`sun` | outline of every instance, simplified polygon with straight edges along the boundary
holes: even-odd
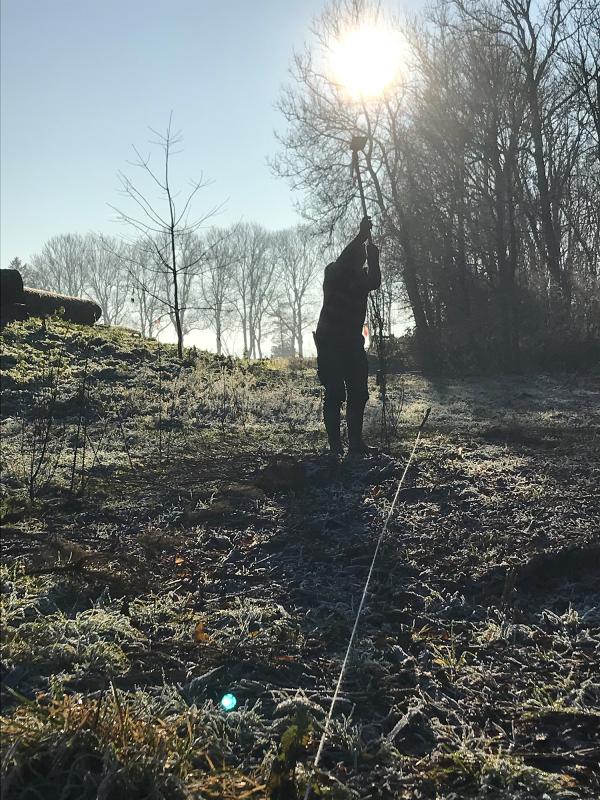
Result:
[[[365,25],[348,32],[333,44],[331,51],[331,71],[333,80],[338,84],[354,99],[374,98],[382,94],[387,86],[397,78],[406,59],[406,42],[399,32],[373,25]]]

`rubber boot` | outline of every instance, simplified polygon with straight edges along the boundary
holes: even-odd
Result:
[[[375,448],[370,448],[364,443],[362,435],[363,428],[364,408],[363,404],[358,405],[350,404],[347,406],[346,419],[348,432],[349,450],[349,454],[356,455],[367,455],[376,452]]]
[[[344,454],[340,433],[341,411],[340,406],[334,405],[330,406],[325,404],[323,410],[323,416],[330,450],[333,455],[340,456]]]

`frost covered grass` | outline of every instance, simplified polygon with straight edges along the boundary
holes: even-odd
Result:
[[[386,537],[317,776],[323,798],[528,800],[592,798],[598,795],[600,608],[597,577],[600,561],[598,484],[600,383],[593,376],[436,381],[409,374],[391,381],[392,459],[334,463],[317,455],[324,444],[314,364],[251,363],[190,352],[181,366],[170,348],[142,342],[127,331],[81,331],[51,320],[45,333],[33,321],[7,328],[2,370],[5,387],[2,510],[4,521],[2,584],[3,771],[6,798],[279,798],[305,787],[357,608],[376,537],[424,409],[432,405],[432,416]],[[48,353],[58,351],[64,364],[56,393],[48,448],[39,448],[49,403],[40,402],[48,375]],[[380,410],[374,385],[365,428],[375,444],[380,434]],[[53,459],[40,468],[31,499],[27,474],[40,460]],[[237,706],[227,714],[219,703],[225,693],[235,694]],[[81,393],[87,351],[85,399]]]
[[[191,708],[167,690],[158,698],[141,692],[125,694],[113,687],[95,699],[75,694],[22,703],[9,718],[2,718],[5,755],[3,763],[3,789],[6,797],[27,797],[33,793],[45,798],[87,798],[128,796],[134,798],[180,798],[198,796],[220,798],[265,797],[263,783],[227,762],[240,762],[250,740],[254,740],[262,722],[256,712],[243,710],[226,716],[213,703]]]

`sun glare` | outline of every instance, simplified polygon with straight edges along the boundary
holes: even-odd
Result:
[[[331,55],[331,68],[333,80],[342,86],[353,99],[364,98],[372,98],[382,94],[386,87],[398,77],[401,68],[406,59],[406,43],[400,33],[380,27],[366,25],[350,31],[334,44]]]

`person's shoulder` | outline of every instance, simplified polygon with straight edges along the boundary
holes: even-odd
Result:
[[[337,262],[334,261],[327,264],[324,270],[324,280],[327,281],[335,277],[336,271]]]

